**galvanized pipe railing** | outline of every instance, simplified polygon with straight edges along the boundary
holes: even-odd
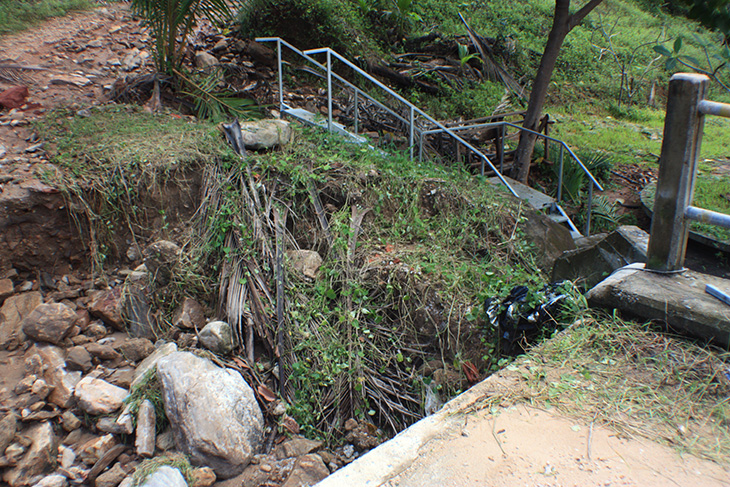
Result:
[[[693,197],[698,157],[700,150],[705,115],[730,117],[730,105],[705,99],[710,79],[702,74],[678,73],[670,79],[660,164],[647,257],[647,268],[657,272],[672,273],[683,269],[690,219],[730,229],[730,215],[691,206]]]
[[[284,45],[314,64],[327,71],[328,79],[332,76],[350,87],[357,88],[353,85],[332,72],[331,57],[335,58],[378,87],[383,91],[404,105],[409,109],[409,117],[407,121],[409,128],[409,141],[411,158],[413,154],[415,136],[415,118],[416,114],[440,129],[481,158],[483,166],[485,162],[495,173],[502,183],[515,197],[520,197],[487,157],[476,148],[440,122],[434,119],[394,91],[335,51],[329,48],[323,48],[300,51],[284,41],[280,38],[272,37],[270,38],[256,38],[260,42],[276,42],[279,53],[281,52],[281,46]],[[326,53],[328,58],[328,64],[324,66],[313,59],[310,55]],[[328,83],[328,106],[331,102],[331,87]],[[281,86],[280,91],[280,103],[283,109],[283,95]],[[331,108],[330,106],[328,122],[331,131]],[[279,62],[279,76],[281,80],[281,62]],[[360,90],[361,94],[365,95],[364,91]],[[377,103],[381,108],[383,104]]]
[[[255,38],[259,42],[276,42],[277,46],[277,59],[279,94],[279,109],[282,110],[291,108],[283,102],[283,73],[282,46],[289,49],[312,64],[319,68],[327,75],[327,67],[286,41],[277,37],[271,37],[269,38]],[[359,100],[359,96],[361,96],[399,120],[404,124],[408,124],[408,120],[404,117],[361,90],[355,85],[330,70],[332,80],[333,78],[343,85],[353,90],[355,98],[356,122],[357,123]],[[319,75],[316,71],[312,71],[312,73]]]
[[[504,141],[505,137],[506,127],[511,127],[523,132],[530,133],[547,140],[558,144],[560,148],[559,157],[559,161],[558,186],[556,200],[558,204],[562,201],[562,192],[564,165],[564,151],[567,151],[570,156],[579,166],[588,178],[590,183],[588,196],[586,221],[585,230],[586,235],[590,234],[590,227],[592,206],[593,192],[594,185],[599,191],[603,191],[602,185],[598,182],[594,176],[567,144],[563,141],[538,132],[520,126],[506,121],[500,121],[498,122],[493,122],[456,127],[450,127],[454,131],[478,129],[499,128],[501,131],[500,141],[502,145],[500,153],[500,171],[503,167]],[[430,130],[422,131],[421,148],[423,145],[423,138],[428,135],[444,132],[440,129]],[[419,158],[422,158],[422,150],[419,154]],[[482,165],[482,175],[485,169]]]

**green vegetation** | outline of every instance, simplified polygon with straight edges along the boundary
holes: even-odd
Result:
[[[72,11],[87,9],[93,7],[94,3],[92,0],[3,0],[0,4],[0,35],[9,34],[27,29],[48,18],[62,16]]]
[[[179,470],[189,485],[193,484],[195,480],[191,475],[195,469],[188,458],[182,454],[176,453],[167,453],[167,454],[155,456],[155,457],[143,460],[141,464],[135,469],[132,479],[132,486],[137,487],[143,484],[147,478],[161,467],[168,466]]]

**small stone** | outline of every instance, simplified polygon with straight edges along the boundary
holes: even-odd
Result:
[[[148,246],[144,252],[145,259],[144,263],[156,283],[163,285],[167,284],[172,274],[173,269],[180,259],[181,250],[178,245],[170,241],[164,240],[160,240]]]
[[[50,85],[72,85],[80,88],[88,85],[92,83],[92,81],[84,76],[70,75],[55,75],[50,81]]]
[[[11,279],[0,279],[0,305],[9,297],[13,295],[14,287]],[[0,145],[0,157],[3,157],[5,148]]]
[[[272,466],[268,464],[261,464],[259,467],[260,470],[267,473],[272,471]]]
[[[311,440],[304,438],[294,438],[284,442],[276,448],[275,453],[277,460],[293,457],[299,457],[315,451],[322,447],[322,442],[320,441]]]
[[[140,405],[137,418],[137,422],[135,446],[138,454],[143,457],[153,457],[155,448],[155,426],[156,416],[154,407],[149,400],[146,400]]]
[[[329,470],[322,460],[321,456],[314,454],[308,454],[298,458],[289,476],[281,487],[298,487],[306,485],[313,485],[322,480],[330,474]]]
[[[103,436],[90,439],[79,448],[78,456],[86,465],[93,465],[107,452],[117,445],[117,441],[111,433]]]
[[[127,475],[127,473],[120,462],[117,463],[105,472],[101,474],[95,479],[95,487],[117,487]]]
[[[74,431],[81,427],[82,423],[70,410],[65,410],[61,417],[63,429],[68,432]]]
[[[121,358],[121,356],[112,346],[108,345],[104,345],[97,343],[92,342],[85,345],[84,346],[89,353],[91,355],[101,360],[116,360]]]
[[[76,386],[74,394],[81,409],[90,414],[97,415],[110,414],[121,408],[123,401],[128,396],[128,391],[119,387],[113,385],[103,380],[86,376]]]
[[[12,441],[18,429],[18,416],[12,411],[6,414],[0,422],[0,453],[4,451]]]
[[[30,392],[33,384],[37,380],[37,376],[34,374],[25,377],[18,382],[12,391],[17,395],[21,395]]]
[[[131,407],[127,405],[117,419],[116,423],[124,434],[131,434],[134,430],[133,419],[130,411]]]
[[[182,302],[173,315],[173,325],[181,329],[202,329],[205,325],[205,316],[203,308],[198,302],[191,298],[185,297]]]
[[[171,429],[167,429],[162,433],[157,435],[156,442],[156,448],[162,451],[167,451],[173,449],[175,445],[175,441],[173,433]]]
[[[34,381],[31,390],[32,393],[42,400],[46,398],[50,393],[51,389],[45,380],[39,378]]]
[[[230,354],[235,347],[233,339],[233,335],[231,327],[228,323],[221,321],[214,321],[207,324],[199,334],[199,339],[202,346],[211,351],[217,354],[224,355]]]
[[[122,314],[123,308],[122,290],[120,286],[110,290],[100,291],[94,294],[88,308],[91,315],[100,319],[106,324],[118,330],[123,331],[125,326]]]
[[[83,334],[91,338],[101,338],[106,336],[109,332],[107,328],[99,321],[91,322]]]
[[[144,359],[155,351],[154,345],[151,341],[145,338],[133,338],[123,342],[114,348],[126,359],[131,362],[138,362]]]
[[[58,460],[61,467],[65,469],[69,469],[74,463],[76,459],[76,454],[72,449],[62,445],[59,445],[59,455]]]
[[[306,277],[312,279],[316,278],[323,262],[322,258],[318,252],[309,250],[293,250],[287,252],[289,262],[293,269],[301,273]]]
[[[215,472],[209,467],[200,467],[202,468],[197,468],[191,472],[190,477],[191,480],[190,487],[208,487],[212,486],[215,482],[217,478]]]
[[[219,60],[214,56],[204,51],[200,51],[195,54],[195,63],[196,67],[201,68],[207,68],[217,66],[220,64]]]
[[[93,367],[91,355],[85,347],[80,346],[76,346],[68,349],[65,363],[69,370],[77,370],[86,373]]]
[[[20,107],[25,104],[29,94],[28,86],[14,86],[1,92],[0,93],[0,106],[10,110]]]
[[[33,487],[66,487],[68,484],[66,477],[62,475],[58,474],[54,474],[45,477],[41,480],[34,484]]]
[[[140,487],[188,487],[187,483],[178,469],[165,465],[156,470],[150,475],[147,478]]]

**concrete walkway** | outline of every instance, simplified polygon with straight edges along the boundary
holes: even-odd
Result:
[[[451,401],[439,412],[420,421],[390,440],[320,482],[317,487],[400,486],[438,487],[529,486],[668,486],[730,486],[730,471],[717,464],[688,455],[683,457],[668,447],[647,441],[622,438],[607,428],[574,421],[551,411],[539,410],[523,404],[481,410],[480,402],[495,394],[504,394],[519,379],[508,372],[492,376]]]

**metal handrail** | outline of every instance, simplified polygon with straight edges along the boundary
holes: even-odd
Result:
[[[559,175],[558,187],[556,200],[558,204],[562,201],[562,192],[564,167],[563,162],[563,154],[566,150],[590,180],[587,208],[586,226],[586,234],[589,234],[592,207],[593,191],[594,185],[599,191],[603,191],[603,187],[567,144],[563,141],[539,132],[525,128],[515,124],[505,121],[500,121],[454,127],[450,128],[455,131],[485,128],[497,128],[512,127],[521,131],[533,134],[537,136],[556,143],[560,145]],[[423,137],[433,134],[444,132],[440,129],[421,131],[421,142],[420,147],[423,148]],[[504,132],[500,138],[502,144],[504,144]],[[422,149],[419,153],[419,161],[422,157]],[[505,148],[502,145],[502,154]]]
[[[328,104],[331,104],[331,87],[330,83],[331,77],[336,77],[350,86],[355,87],[332,72],[331,65],[331,58],[334,57],[371,82],[388,94],[409,108],[409,144],[412,158],[415,134],[415,114],[419,115],[445,132],[454,139],[479,156],[495,173],[499,179],[515,197],[520,197],[517,193],[486,156],[468,142],[459,136],[450,129],[427,114],[378,80],[330,48],[323,48],[300,51],[292,46],[282,39],[277,37],[268,37],[255,39],[259,42],[277,42],[277,47],[279,71],[280,105],[284,108],[283,99],[283,87],[281,83],[281,44],[285,45],[303,57],[319,67],[327,70],[328,82]],[[325,66],[313,60],[309,55],[327,53],[327,65]],[[331,117],[332,111],[330,106],[328,124],[331,131],[332,123]]]
[[[281,52],[280,46],[283,45],[316,66],[326,71],[326,67],[297,48],[283,39],[277,37],[255,38],[257,42],[277,42],[277,57],[279,72],[279,100],[280,110],[287,108],[292,108],[283,103],[283,79],[281,75],[282,68]],[[407,119],[399,114],[358,88],[358,87],[335,73],[330,75],[344,85],[354,90],[356,98],[361,95],[382,109],[386,111],[404,123],[408,123]]]

